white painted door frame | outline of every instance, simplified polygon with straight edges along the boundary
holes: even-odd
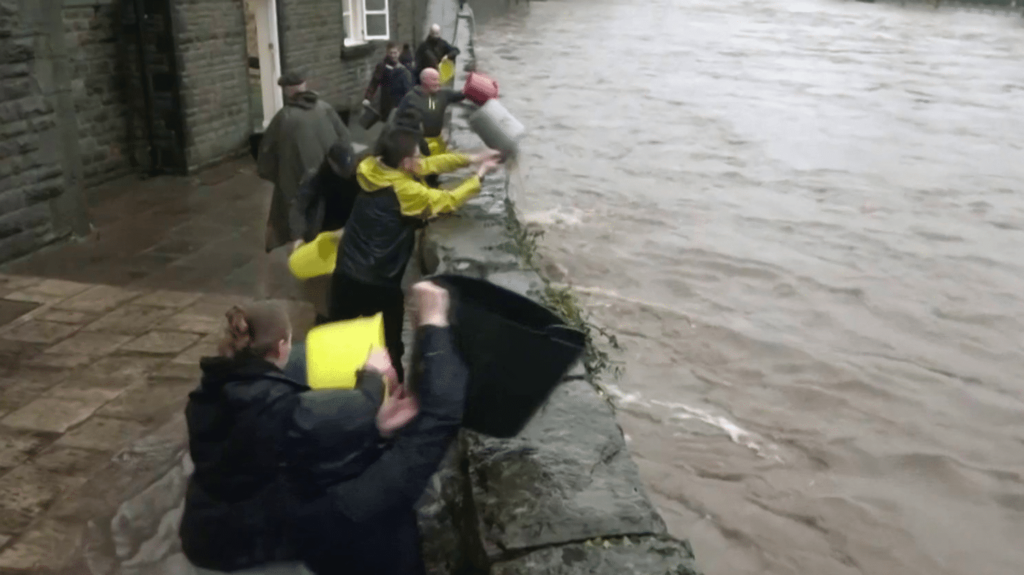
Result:
[[[251,0],[256,20],[257,33],[264,121],[263,125],[264,129],[268,126],[274,116],[284,105],[282,89],[278,86],[278,81],[281,75],[276,0]]]

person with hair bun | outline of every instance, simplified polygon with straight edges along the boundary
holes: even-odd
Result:
[[[313,390],[286,375],[293,331],[282,307],[265,301],[227,311],[227,330],[216,356],[201,359],[202,382],[190,395],[185,412],[194,471],[188,485],[180,532],[183,552],[198,572],[297,575],[312,572],[318,575],[331,573],[401,575],[424,572],[414,506],[441,462],[461,424],[468,373],[457,353],[448,323],[449,295],[433,282],[420,282],[411,289],[416,311],[415,395],[395,382],[388,352],[374,351],[357,375],[356,389]]]

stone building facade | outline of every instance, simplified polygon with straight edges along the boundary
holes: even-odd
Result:
[[[0,262],[16,258],[73,233],[85,234],[89,229],[86,207],[87,188],[136,172],[188,174],[244,153],[262,105],[249,77],[253,27],[241,0],[0,0]],[[339,110],[356,109],[376,62],[382,57],[385,38],[347,44],[343,13],[387,7],[388,39],[416,46],[423,39],[428,0],[275,0],[281,70],[302,69],[308,74],[311,87]],[[140,27],[134,9],[158,10],[142,19],[149,28]]]

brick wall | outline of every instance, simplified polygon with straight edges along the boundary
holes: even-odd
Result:
[[[64,183],[63,174],[55,144],[56,118],[52,103],[42,95],[35,75],[36,41],[37,27],[23,18],[18,3],[0,2],[0,262],[28,253],[54,237],[49,201],[62,193]]]
[[[78,124],[79,142],[86,185],[92,186],[128,173],[133,169],[128,154],[128,129],[126,118],[128,111],[123,85],[117,31],[119,18],[116,3],[88,7],[66,8],[63,13],[66,42],[69,51],[71,86]]]
[[[189,0],[185,2],[174,2],[174,20],[180,64],[182,102],[185,111],[187,163],[190,171],[201,168],[238,154],[246,149],[248,136],[251,132],[249,88],[247,61],[246,26],[242,2],[235,0]]]

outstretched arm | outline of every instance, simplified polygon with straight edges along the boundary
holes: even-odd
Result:
[[[419,327],[417,334],[419,341],[418,369],[419,415],[383,454],[360,475],[331,487],[326,494],[334,508],[351,521],[360,523],[396,510],[410,509],[420,497],[443,459],[461,424],[469,376],[467,367],[456,352],[453,335],[448,325],[448,293],[431,282],[423,282],[412,289],[418,300]]]

